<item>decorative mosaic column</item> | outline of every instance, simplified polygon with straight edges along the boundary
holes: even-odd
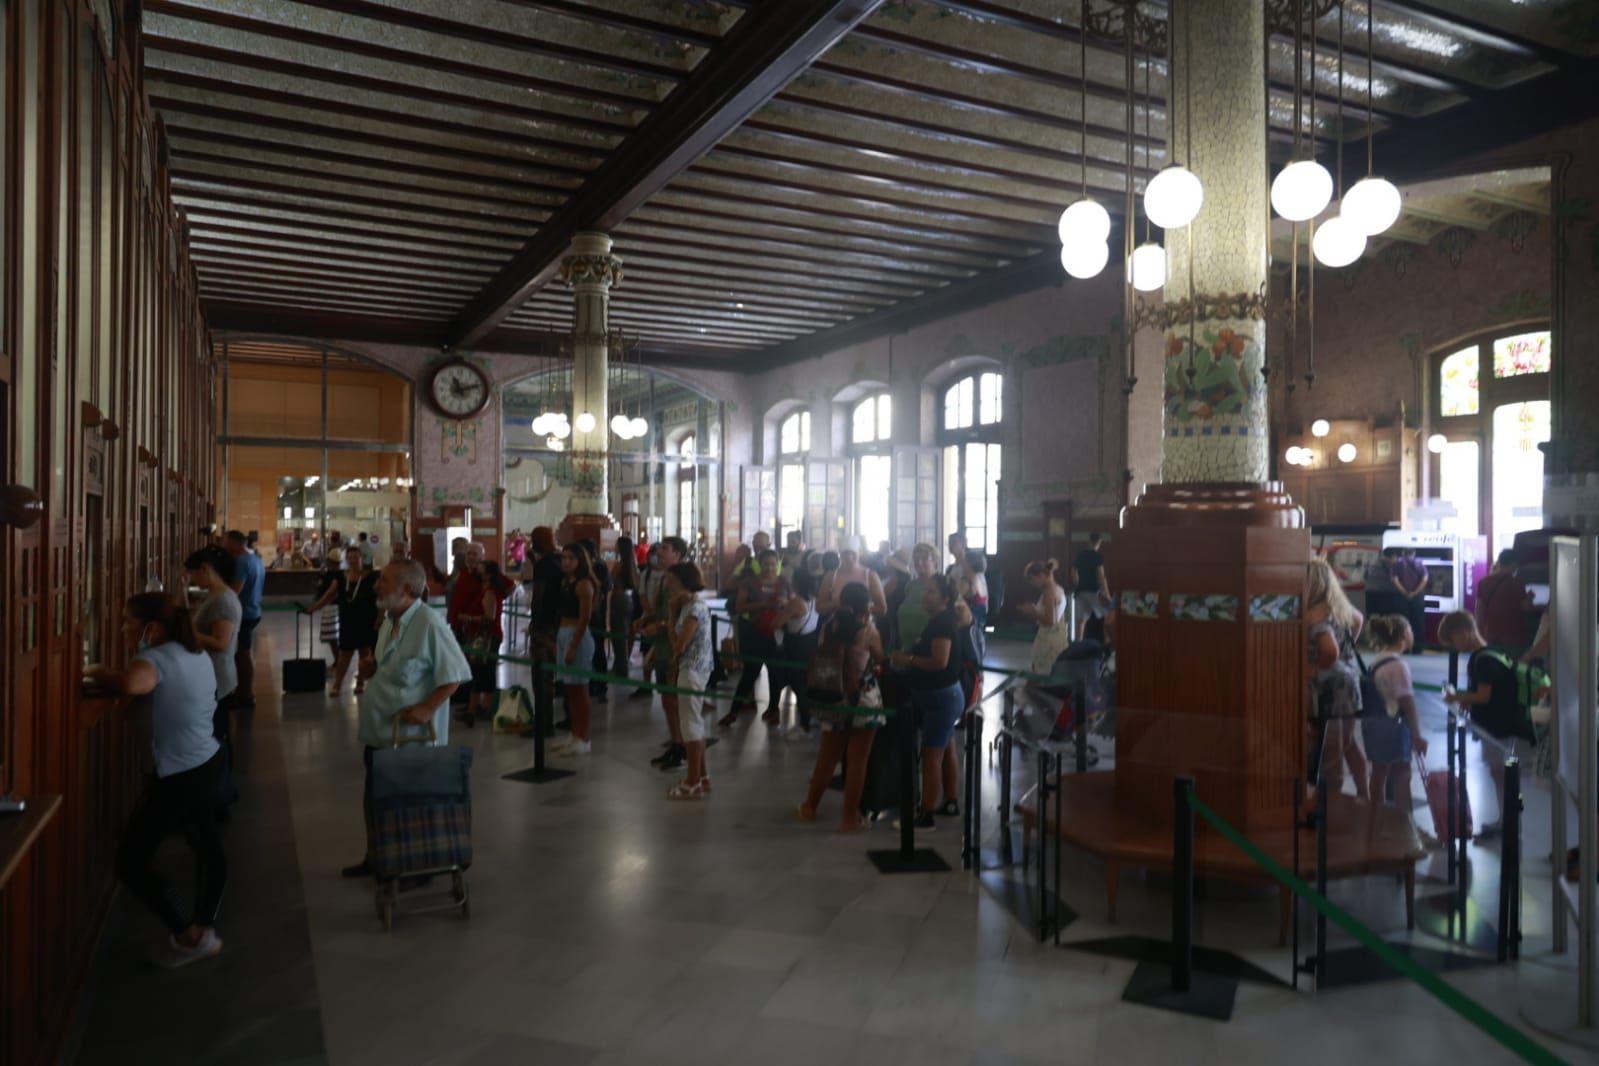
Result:
[[[612,239],[603,233],[585,232],[574,238],[569,255],[561,261],[559,277],[574,291],[572,433],[570,516],[608,516],[608,439],[610,434],[608,403],[608,305],[610,288],[622,279],[622,259],[611,255]],[[595,425],[586,431],[579,428],[579,415],[591,414]]]
[[[1264,9],[1259,0],[1189,0],[1171,5],[1172,104],[1170,118],[1174,159],[1187,165],[1204,182],[1204,206],[1190,226],[1166,232],[1169,272],[1159,323],[1165,334],[1163,479],[1167,482],[1266,482],[1268,474],[1268,399],[1261,373],[1266,343],[1265,298],[1269,264],[1263,59]]]

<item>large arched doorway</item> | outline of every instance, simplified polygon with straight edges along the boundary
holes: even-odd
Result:
[[[218,466],[223,471],[220,521],[223,527],[257,534],[260,556],[271,570],[315,569],[329,545],[366,544],[369,563],[386,561],[395,542],[406,537],[412,479],[412,403],[410,382],[400,374],[350,351],[273,338],[225,337],[214,345],[220,365]]]

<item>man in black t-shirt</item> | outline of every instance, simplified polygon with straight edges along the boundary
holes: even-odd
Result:
[[[1072,564],[1070,574],[1076,611],[1077,630],[1073,639],[1081,640],[1090,619],[1101,615],[1109,597],[1108,581],[1105,574],[1103,557],[1099,550],[1102,542],[1102,536],[1096,532],[1090,534],[1088,547],[1077,554]]]

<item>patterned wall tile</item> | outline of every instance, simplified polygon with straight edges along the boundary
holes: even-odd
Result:
[[[1121,592],[1120,613],[1126,617],[1141,618],[1157,618],[1159,613],[1159,594],[1152,592],[1140,592],[1125,590]]]
[[[1270,622],[1297,621],[1301,612],[1301,598],[1296,595],[1275,594],[1250,597],[1249,616],[1252,621]]]
[[[1181,620],[1234,622],[1238,620],[1239,599],[1235,596],[1220,594],[1197,595],[1174,594],[1170,597],[1171,617]]]

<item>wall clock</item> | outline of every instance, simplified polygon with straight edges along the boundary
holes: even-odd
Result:
[[[490,383],[484,372],[476,365],[463,359],[455,358],[439,364],[433,371],[429,382],[428,395],[432,405],[438,413],[447,418],[462,420],[474,417],[487,406],[490,396]]]

